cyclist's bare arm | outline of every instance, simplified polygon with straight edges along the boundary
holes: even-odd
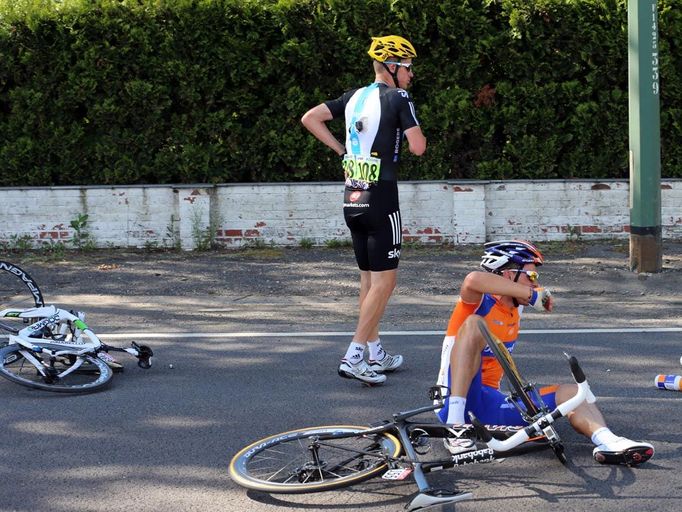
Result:
[[[501,276],[487,272],[480,271],[476,271],[468,274],[464,280],[460,292],[460,297],[463,302],[473,304],[480,302],[483,294],[500,295],[516,298],[520,304],[527,305],[532,295],[532,289],[527,285],[514,282]]]
[[[420,127],[419,126],[415,126],[406,130],[405,130],[404,134],[408,141],[409,147],[410,152],[420,157],[425,152],[427,143],[426,139]]]
[[[319,140],[336,152],[340,156],[345,153],[345,148],[343,144],[337,140],[325,124],[333,119],[332,115],[328,107],[324,104],[320,104],[305,113],[301,119],[302,124]]]

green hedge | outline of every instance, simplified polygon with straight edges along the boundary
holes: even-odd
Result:
[[[627,13],[626,0],[269,0],[0,0],[0,186],[26,185],[263,182],[340,179],[338,159],[300,126],[299,118],[309,107],[373,79],[366,51],[371,35],[398,33],[411,39],[419,51],[413,95],[429,144],[426,155],[419,159],[406,156],[402,179],[627,178]],[[661,125],[663,177],[682,177],[682,70],[679,58],[682,42],[682,16],[675,0],[659,0],[661,51]],[[331,128],[342,138],[342,122],[334,122]]]

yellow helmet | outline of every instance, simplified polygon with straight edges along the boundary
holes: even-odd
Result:
[[[367,53],[375,60],[382,62],[386,61],[390,57],[395,57],[403,59],[408,58],[413,58],[417,56],[414,46],[407,40],[399,36],[391,35],[380,37],[372,37],[372,43]]]

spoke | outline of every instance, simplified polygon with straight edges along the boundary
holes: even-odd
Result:
[[[313,485],[318,482],[323,485],[328,485],[335,480],[341,480],[374,470],[387,460],[382,437],[376,435],[366,436],[341,436],[337,438],[333,435],[320,442],[320,437],[327,437],[323,432],[309,435],[303,432],[300,437],[284,440],[280,444],[275,440],[275,446],[265,448],[252,456],[248,463],[248,471],[253,477],[262,481],[276,483],[280,485]]]
[[[275,454],[283,455],[287,455],[288,454],[284,451],[280,451],[273,448],[265,448],[262,453],[267,452],[271,452]]]
[[[287,464],[278,470],[267,478],[268,481],[272,481],[276,476],[285,470],[290,466],[293,464],[293,460],[292,462]]]
[[[259,454],[252,459],[252,463],[256,465],[260,463],[274,463],[269,466],[252,468],[254,470],[262,474],[270,475],[266,479],[270,482],[281,473],[290,467],[296,465],[296,459],[288,461],[283,467],[276,469],[275,463],[280,462],[282,458],[270,457],[271,456],[266,457],[261,454]],[[288,453],[283,452],[276,452],[286,457]],[[270,474],[273,470],[275,473]]]

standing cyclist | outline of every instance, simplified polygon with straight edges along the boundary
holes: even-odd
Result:
[[[413,77],[412,59],[416,57],[416,51],[410,42],[399,36],[374,37],[368,53],[374,61],[375,82],[365,87],[350,90],[337,99],[323,103],[306,112],[301,122],[313,135],[343,158],[343,166],[345,177],[344,216],[351,233],[355,255],[360,271],[359,317],[354,336],[338,370],[341,377],[358,379],[370,385],[383,383],[387,378],[382,373],[395,370],[404,362],[401,355],[391,356],[383,350],[379,336],[379,323],[395,285],[401,248],[402,233],[397,184],[401,144],[406,137],[411,153],[422,156],[426,148],[426,141],[417,120],[414,106],[407,90]],[[346,141],[344,145],[329,131],[326,122],[345,116]],[[366,346],[369,347],[369,365],[363,360]]]
[[[553,303],[549,291],[539,286],[537,267],[544,263],[543,254],[533,245],[525,241],[508,240],[485,243],[481,266],[486,272],[472,272],[467,275],[461,287],[459,300],[451,316],[443,343],[438,384],[449,387],[451,391],[449,402],[437,413],[442,422],[449,424],[465,424],[465,412],[473,412],[484,424],[525,426],[518,410],[506,402],[506,395],[499,390],[503,372],[478,327],[478,320],[483,319],[492,333],[503,342],[509,351],[513,351],[519,330],[520,314],[524,305],[551,312]],[[653,456],[655,450],[651,444],[616,436],[606,425],[604,418],[595,404],[585,402],[568,415],[568,420],[576,431],[590,438],[595,445],[593,456],[599,463],[635,465],[644,462]],[[539,390],[543,400],[550,410],[574,396],[576,385],[553,385]],[[473,442],[468,439],[445,439],[447,449],[454,454],[473,449]]]

